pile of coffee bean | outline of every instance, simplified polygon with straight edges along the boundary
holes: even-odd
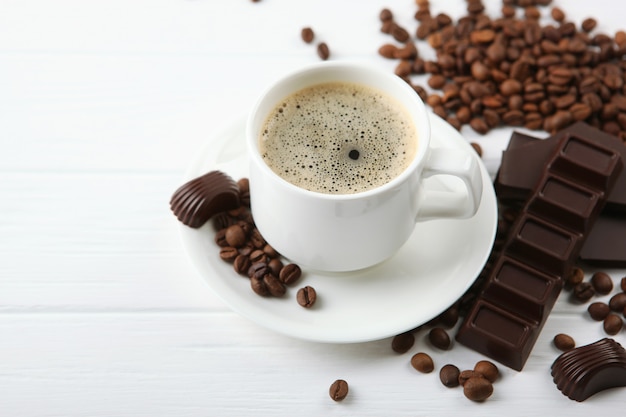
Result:
[[[218,214],[211,220],[216,231],[215,242],[220,248],[219,257],[226,262],[232,263],[234,271],[238,274],[249,277],[252,290],[260,296],[266,296],[281,297],[285,295],[288,287],[298,282],[302,274],[301,268],[297,264],[291,263],[284,265],[281,255],[270,245],[266,241],[256,227],[250,209],[250,199],[248,178],[241,178],[237,183],[242,204],[239,208]],[[299,290],[296,298],[299,304],[308,309],[313,306],[317,298],[315,291],[312,287],[306,287]]]
[[[439,373],[439,379],[443,385],[450,388],[462,386],[464,395],[470,400],[480,402],[485,400],[493,394],[493,383],[499,378],[499,371],[496,365],[487,360],[481,360],[476,363],[473,369],[461,371],[456,365],[448,364],[441,367]],[[416,333],[427,330],[426,339],[431,346],[439,350],[448,350],[452,348],[452,341],[446,328],[451,328],[456,325],[460,316],[460,308],[463,300],[459,300],[433,320],[415,329],[399,334],[392,338],[391,346],[393,351],[397,353],[406,353],[414,346]],[[431,356],[426,352],[420,351],[411,356],[410,362],[412,367],[420,373],[431,373],[435,368],[435,364]]]
[[[470,400],[480,402],[485,400],[493,394],[493,383],[499,378],[499,371],[497,367],[493,362],[486,360],[479,360],[474,367],[475,368],[461,371],[455,364],[447,364],[441,367],[439,373],[439,379],[444,386],[451,388],[462,386],[464,395]],[[413,368],[422,373],[431,373],[435,368],[434,362],[432,358],[428,353],[422,352],[418,352],[412,356],[411,361]]]
[[[604,331],[609,335],[616,335],[623,329],[626,316],[626,276],[620,279],[620,285],[619,290],[612,295],[608,302],[600,301],[592,301],[587,308],[587,312],[592,320],[602,322]],[[566,287],[571,289],[571,301],[578,303],[585,303],[590,301],[596,296],[605,296],[611,294],[615,288],[613,279],[608,273],[601,271],[596,272],[592,274],[589,281],[584,281],[584,272],[580,267],[575,267],[567,278]]]
[[[429,0],[416,0],[417,10],[414,17],[418,25],[415,36],[395,22],[393,14],[388,8],[380,12],[381,31],[391,35],[396,42],[382,45],[378,51],[381,56],[399,61],[395,70],[396,74],[406,80],[436,113],[458,129],[467,124],[481,135],[498,126],[521,126],[531,129],[541,129],[553,133],[577,121],[584,121],[626,141],[626,61],[622,59],[626,53],[626,32],[620,30],[613,36],[594,32],[598,21],[589,17],[578,26],[568,19],[564,10],[555,6],[548,12],[550,0],[503,0],[500,17],[490,18],[481,0],[467,0],[467,14],[455,21],[446,13],[432,14]],[[426,40],[436,53],[436,60],[426,60],[420,57],[415,40]],[[432,94],[411,80],[417,74],[426,74]],[[541,26],[539,19],[549,12],[554,23]]]

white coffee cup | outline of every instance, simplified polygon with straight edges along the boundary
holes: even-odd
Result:
[[[362,63],[328,61],[303,68],[281,78],[264,92],[253,108],[247,121],[246,138],[250,162],[249,174],[251,209],[257,227],[268,243],[289,260],[304,267],[324,271],[351,271],[373,266],[391,257],[411,236],[418,221],[443,218],[470,218],[478,211],[483,188],[480,168],[475,156],[456,148],[431,148],[429,119],[424,103],[408,84],[392,73]],[[401,103],[408,111],[417,130],[418,144],[413,160],[401,174],[385,184],[374,189],[352,194],[329,194],[310,191],[292,184],[278,175],[266,164],[259,151],[260,134],[268,115],[284,98],[304,88],[321,83],[338,81],[362,84],[383,91]],[[424,179],[436,175],[453,175],[465,186],[447,190],[431,186]]]

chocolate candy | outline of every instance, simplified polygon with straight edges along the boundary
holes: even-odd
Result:
[[[515,131],[511,136],[507,150],[503,153],[501,167],[496,177],[494,184],[500,200],[510,204],[521,204],[529,195],[531,185],[537,178],[558,135],[543,140]],[[601,267],[626,268],[626,240],[622,237],[626,235],[626,219],[623,215],[626,209],[626,169],[620,175],[612,191],[609,195],[604,209],[601,214],[596,220],[594,226],[590,231],[580,252],[580,259],[586,263]],[[620,140],[583,123],[576,123],[563,131],[568,132],[579,132],[620,152],[624,161],[626,161],[626,148]]]
[[[588,233],[601,210],[623,167],[620,153],[580,133],[556,134],[559,138],[557,145],[538,179],[532,195],[526,202],[520,214],[512,225],[501,252],[497,255],[482,290],[461,326],[456,337],[459,342],[516,370],[522,369],[563,286],[565,276],[571,269]]]
[[[554,382],[559,390],[570,399],[581,402],[598,392],[606,389],[626,386],[626,350],[614,340],[609,338],[604,338],[594,343],[567,351],[559,356],[552,365],[551,372]]]
[[[170,208],[179,220],[184,224],[193,228],[199,228],[213,216],[218,213],[240,207],[239,189],[236,182],[228,175],[220,171],[211,171],[206,174],[191,180],[184,184],[175,191],[170,200]]]

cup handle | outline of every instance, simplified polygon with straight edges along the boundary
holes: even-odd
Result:
[[[428,186],[428,181],[424,182],[423,188],[420,193],[421,200],[416,218],[417,221],[439,218],[471,218],[477,211],[482,197],[483,183],[481,170],[476,156],[469,152],[453,148],[432,148],[421,178],[427,178],[437,175],[451,175],[459,178],[465,186],[465,190],[443,190]]]

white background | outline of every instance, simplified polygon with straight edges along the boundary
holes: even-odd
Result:
[[[528,415],[532,413],[583,416],[622,409],[626,388],[606,391],[580,404],[563,397],[551,380],[549,367],[559,353],[550,343],[556,332],[570,333],[581,346],[605,337],[601,325],[586,318],[585,307],[568,304],[564,294],[552,313],[522,373],[503,368],[493,396],[485,403],[471,403],[459,389],[446,389],[438,380],[437,373],[422,375],[410,368],[409,357],[419,351],[431,352],[437,368],[449,362],[468,369],[482,356],[459,345],[447,352],[435,351],[419,332],[415,347],[404,356],[391,352],[389,339],[359,344],[337,345],[305,342],[271,332],[231,312],[193,269],[180,243],[177,222],[169,209],[169,199],[198,150],[220,129],[243,116],[264,88],[285,72],[319,60],[314,46],[302,43],[299,29],[311,25],[317,34],[316,41],[327,41],[333,58],[362,60],[393,70],[395,63],[377,57],[377,48],[391,38],[379,32],[378,12],[384,7],[392,8],[400,23],[415,31],[413,0],[314,1],[278,0],[182,0],[32,1],[2,0],[0,4],[0,416],[341,416]],[[598,30],[611,34],[622,27],[626,6],[612,0],[555,0],[577,24],[590,15],[599,19]],[[503,129],[479,138],[467,126],[461,133],[484,146],[486,167],[493,173],[511,130]],[[352,391],[342,404],[328,398],[328,386],[337,378],[346,378]],[[431,0],[432,10],[458,17],[464,13],[465,1]],[[492,16],[499,11],[500,1],[485,1]],[[617,284],[626,271],[609,271]],[[420,51],[428,57],[429,46],[420,44]],[[625,344],[624,330],[614,339]]]

